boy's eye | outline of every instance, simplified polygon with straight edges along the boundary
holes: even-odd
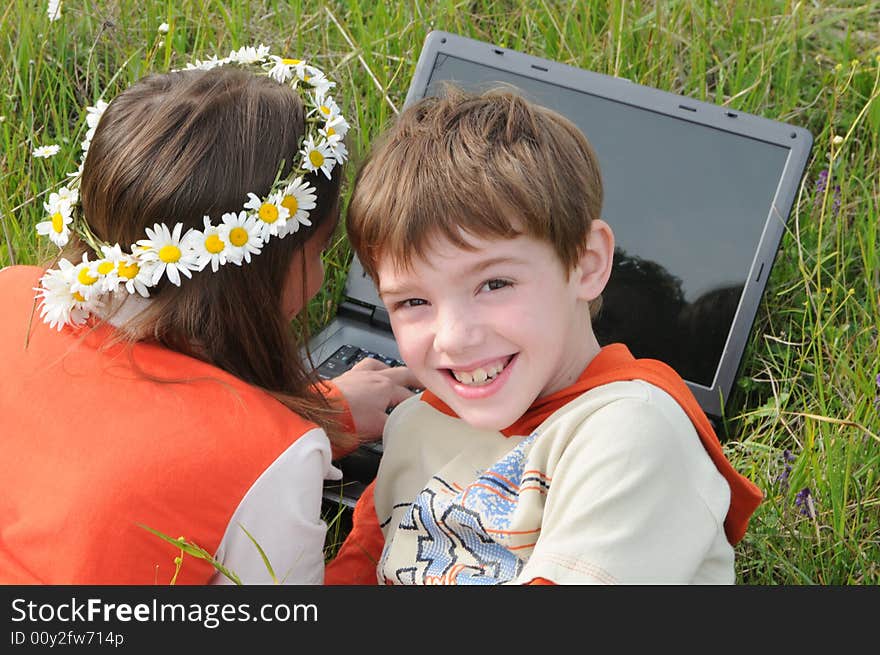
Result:
[[[409,298],[395,303],[395,308],[406,308],[419,306],[428,304],[426,300],[418,298]]]
[[[483,283],[484,284],[480,287],[480,291],[494,291],[505,287],[512,286],[512,282],[507,280],[499,279],[490,279]]]

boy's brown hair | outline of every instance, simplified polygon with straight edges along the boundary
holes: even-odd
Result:
[[[408,267],[413,258],[424,254],[439,237],[461,247],[467,247],[461,232],[483,238],[512,238],[524,234],[551,244],[565,270],[570,271],[584,252],[592,221],[599,218],[604,194],[596,155],[581,131],[567,119],[508,90],[498,89],[474,95],[448,84],[442,97],[426,97],[405,110],[375,145],[356,178],[347,214],[348,237],[366,271],[376,280],[379,258],[389,255],[397,266]]]

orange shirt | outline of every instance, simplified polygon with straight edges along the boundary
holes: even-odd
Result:
[[[238,505],[258,477],[303,434],[316,429],[268,394],[211,365],[155,345],[107,345],[113,327],[51,330],[31,308],[41,269],[18,266],[0,271],[0,291],[5,311],[0,323],[0,449],[0,584],[168,584],[179,550],[138,526],[143,524],[173,537],[183,536],[214,554]],[[209,563],[186,556],[177,583],[199,584],[208,582],[215,570]],[[177,379],[182,382],[156,382],[146,376]]]

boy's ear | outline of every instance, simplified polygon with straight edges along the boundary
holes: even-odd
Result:
[[[611,274],[614,250],[614,235],[609,225],[603,220],[596,219],[592,221],[586,248],[573,272],[578,277],[579,295],[584,300],[591,301],[601,295]]]

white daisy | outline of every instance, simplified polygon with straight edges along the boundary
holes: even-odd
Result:
[[[159,25],[157,29],[158,33],[163,34],[164,34],[168,33],[170,28],[168,22],[164,22]]]
[[[202,70],[210,70],[218,66],[220,66],[230,62],[229,58],[219,58],[215,55],[212,55],[211,57],[205,60],[195,60],[195,62],[187,63],[185,70],[191,70],[195,69]]]
[[[58,19],[61,15],[62,0],[48,0],[47,13],[49,20],[53,22]]]
[[[78,189],[64,186],[59,188],[57,192],[50,194],[50,203],[57,196],[58,201],[65,203],[70,207],[72,207],[78,203]]]
[[[286,228],[279,236],[283,237],[298,231],[300,225],[311,226],[312,222],[308,218],[311,209],[315,209],[317,196],[315,188],[308,183],[303,181],[302,177],[298,177],[284,188],[281,192],[281,204],[288,210],[290,215],[287,221]]]
[[[88,126],[92,131],[96,128],[100,120],[109,105],[110,104],[100,99],[95,106],[88,106],[87,110],[86,121]]]
[[[275,55],[269,55],[273,65],[268,70],[267,75],[280,83],[285,83],[295,76],[294,67],[294,62],[298,62],[298,60],[284,59]]]
[[[344,163],[348,157],[348,151],[341,137],[334,135],[326,139],[326,142],[333,158],[340,163]]]
[[[192,270],[196,270],[197,255],[190,245],[192,230],[188,230],[186,234],[181,238],[183,223],[177,223],[171,232],[166,225],[156,223],[152,228],[146,228],[147,239],[139,240],[136,244],[142,248],[137,255],[146,262],[155,262],[156,266],[152,273],[151,286],[156,285],[164,273],[168,278],[175,286],[180,286],[180,273],[191,279]]]
[[[89,128],[81,145],[84,158],[87,153],[99,122],[109,103],[99,99],[96,105],[87,107],[86,121]]]
[[[326,140],[323,140],[317,144],[314,143],[313,136],[309,135],[300,152],[303,158],[302,166],[305,170],[314,171],[321,170],[329,180],[331,177],[331,172],[336,162],[332,155],[331,150]]]
[[[230,61],[242,64],[252,64],[262,62],[268,55],[270,50],[269,46],[262,45],[256,47],[252,46],[245,46],[236,51],[231,51],[228,57]]]
[[[261,231],[261,238],[265,242],[272,236],[277,236],[285,229],[287,220],[290,214],[288,209],[281,204],[281,197],[279,193],[272,194],[263,200],[253,193],[248,193],[249,200],[243,207],[253,211],[256,218],[260,221]]]
[[[73,271],[73,280],[71,284],[71,290],[74,295],[78,294],[77,299],[82,298],[81,302],[87,302],[96,298],[104,291],[100,282],[100,275],[97,270],[98,262],[89,261],[89,254],[84,252],[82,262],[74,266]]]
[[[308,65],[304,67],[302,74],[298,71],[298,77],[313,87],[319,95],[326,95],[335,84],[327,78],[323,72],[316,68]]]
[[[319,134],[325,138],[336,136],[343,138],[345,137],[350,127],[346,120],[340,115],[326,121],[323,127],[319,129]]]
[[[137,293],[145,298],[149,297],[149,288],[152,284],[152,279],[154,271],[157,266],[156,262],[151,262],[140,260],[133,255],[124,253],[120,249],[118,258],[113,257],[116,264],[116,274],[118,282],[123,284],[129,294]]]
[[[248,214],[245,210],[238,213],[226,213],[221,216],[222,223],[219,227],[219,232],[228,249],[227,261],[239,265],[244,261],[250,263],[252,254],[256,255],[260,254],[263,244],[260,221],[254,216]]]
[[[58,263],[58,268],[49,269],[41,278],[37,296],[42,299],[40,314],[44,322],[60,331],[65,323],[76,325],[82,324],[88,316],[88,311],[85,307],[85,298],[71,290],[74,278],[74,265],[66,259],[61,259]]]
[[[63,247],[68,243],[70,235],[70,225],[73,221],[72,207],[69,201],[69,195],[62,198],[59,193],[51,193],[49,200],[43,205],[50,218],[36,224],[36,230],[39,235],[48,236],[59,248]]]
[[[50,158],[56,155],[60,150],[60,146],[56,144],[47,145],[38,147],[33,150],[32,156],[36,158]]]
[[[197,267],[200,272],[210,263],[213,272],[217,272],[219,266],[227,264],[228,249],[218,227],[213,226],[209,216],[204,216],[204,230],[195,232],[193,236],[193,246],[197,254]]]
[[[312,109],[308,115],[316,114],[321,117],[324,121],[328,121],[341,115],[341,111],[339,107],[332,97],[319,93],[315,93],[310,99],[313,105]]]
[[[104,292],[114,292],[119,285],[121,281],[119,274],[119,264],[125,255],[118,243],[113,246],[102,245],[101,250],[104,257],[97,262],[97,271],[100,276],[99,284]]]

